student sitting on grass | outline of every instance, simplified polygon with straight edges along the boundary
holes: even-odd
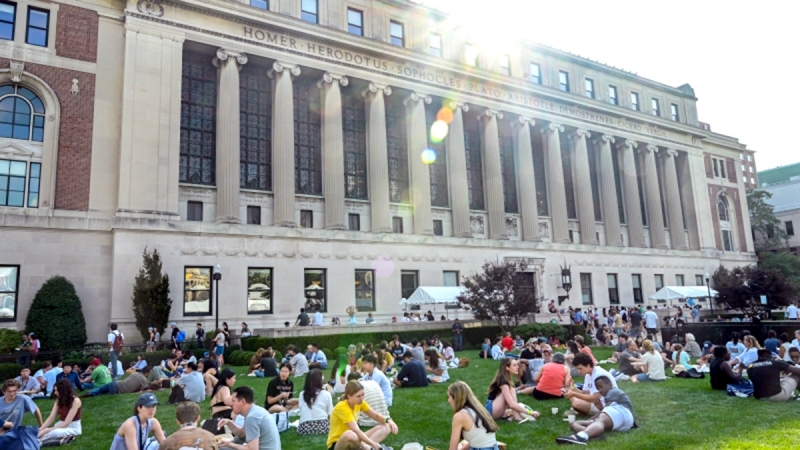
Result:
[[[326,446],[330,450],[342,450],[359,449],[365,447],[380,450],[382,441],[391,433],[398,434],[398,427],[389,417],[381,415],[372,410],[364,400],[364,390],[362,384],[358,381],[354,380],[347,383],[344,395],[335,406],[330,417],[330,430]],[[362,412],[381,425],[376,426],[364,433],[358,426],[357,417]]]
[[[673,345],[672,362],[672,370],[679,365],[683,366],[685,370],[688,370],[691,366],[689,354],[685,351],[682,345],[677,343]]]
[[[575,415],[579,414],[592,416],[600,412],[605,404],[602,395],[597,388],[593,380],[602,376],[609,377],[615,389],[617,387],[616,382],[606,370],[599,366],[596,366],[592,360],[588,355],[581,353],[574,357],[573,364],[579,376],[585,376],[584,383],[581,390],[575,388],[565,393],[564,397],[571,401],[572,410],[567,411],[566,415]]]
[[[481,359],[489,359],[491,356],[490,338],[484,338],[484,340],[481,346],[481,350],[479,353],[478,357]]]
[[[332,412],[333,408],[332,398],[330,393],[324,389],[324,385],[322,372],[318,369],[313,369],[306,377],[303,391],[299,395],[300,413],[299,424],[297,428],[298,434],[303,435],[327,434],[330,429],[329,417]]]
[[[641,366],[638,368],[643,372],[630,378],[632,382],[659,381],[666,381],[664,360],[656,351],[653,342],[649,340],[645,340],[643,343],[643,347],[644,353],[641,358]]]
[[[502,338],[496,337],[493,345],[491,348],[491,355],[492,359],[497,360],[502,360],[506,356],[501,345]]]
[[[734,372],[729,362],[731,356],[726,346],[718,346],[714,348],[714,358],[710,364],[710,382],[712,390],[727,390],[728,384],[737,384],[741,382],[743,365],[738,372]]]
[[[429,372],[428,379],[431,383],[438,383],[447,382],[449,379],[447,364],[443,359],[439,357],[438,352],[432,348],[425,352],[425,358],[429,365],[426,368],[426,372]]]
[[[394,385],[398,387],[426,387],[428,384],[425,367],[423,363],[412,358],[412,355],[410,351],[406,351],[403,355],[403,359],[404,363],[400,371],[393,381]]]
[[[534,376],[535,387],[522,389],[519,394],[531,394],[536,400],[544,400],[560,398],[564,398],[564,389],[572,384],[572,379],[569,374],[569,370],[565,364],[565,358],[563,354],[559,353],[552,356],[551,361],[545,364]]]
[[[800,384],[800,367],[790,365],[786,362],[774,359],[774,355],[769,350],[763,349],[759,349],[757,353],[758,359],[747,367],[748,376],[753,384],[753,394],[756,399],[780,402],[790,400],[794,391]],[[788,376],[781,378],[781,372],[789,372]]]
[[[234,371],[230,369],[224,369],[220,374],[218,381],[212,392],[210,403],[211,407],[212,418],[216,419],[231,418],[232,408],[232,393],[233,387],[236,381],[236,376]]]
[[[497,372],[488,390],[488,397],[484,407],[495,420],[509,416],[516,421],[520,421],[538,417],[539,413],[534,411],[531,415],[524,405],[518,402],[513,380],[514,374],[518,373],[518,366],[519,362],[515,359],[510,357],[505,357],[501,362]]]
[[[199,450],[216,449],[216,441],[214,435],[198,426],[201,416],[201,411],[199,406],[195,403],[191,401],[186,401],[178,405],[175,412],[176,416],[176,421],[181,428],[173,433],[162,442],[159,446],[159,450],[177,450],[188,449]]]
[[[362,381],[374,381],[380,388],[387,406],[392,406],[393,394],[391,383],[384,373],[376,367],[377,359],[374,355],[368,355],[363,358],[362,367],[363,376]]]
[[[570,427],[575,434],[556,438],[556,442],[560,444],[572,444],[585,445],[591,439],[595,439],[601,436],[607,431],[626,431],[636,426],[632,403],[628,396],[614,385],[613,379],[605,376],[600,376],[595,379],[595,383],[606,405],[602,410],[594,415],[591,419],[573,422]]]
[[[481,405],[468,385],[462,381],[457,381],[448,387],[448,402],[455,413],[452,420],[450,443],[449,450],[492,449],[497,449],[496,433],[498,426],[485,408]]]
[[[143,393],[136,402],[133,416],[126,420],[119,428],[115,434],[111,446],[110,450],[127,450],[142,449],[151,432],[160,445],[165,439],[165,435],[159,422],[155,417],[158,403],[156,396],[152,393]]]
[[[285,412],[299,407],[299,403],[297,398],[293,398],[294,386],[293,382],[289,378],[291,367],[289,363],[282,363],[280,369],[279,376],[271,379],[267,387],[267,396],[265,404],[265,408],[271,413],[280,412]]]
[[[46,419],[39,432],[39,437],[40,441],[47,442],[51,445],[59,445],[70,442],[78,436],[82,434],[81,419],[82,407],[81,400],[76,396],[71,383],[69,380],[60,380],[55,383],[54,390],[56,401],[53,406],[50,416]],[[58,421],[54,423],[56,416],[58,416]]]

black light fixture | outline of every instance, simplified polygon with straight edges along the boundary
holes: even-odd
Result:
[[[216,321],[215,330],[219,329],[219,282],[222,278],[222,269],[220,265],[216,264],[213,269],[213,273],[212,278],[215,282],[215,317]]]
[[[704,278],[705,276],[706,287],[707,285],[709,303],[712,316],[713,316],[713,300],[711,296],[710,287],[710,277],[708,273],[706,272]]]
[[[561,277],[562,287],[567,293],[565,300],[569,297],[569,292],[572,287],[571,272],[570,270],[571,266],[567,266],[566,261],[562,267],[560,264],[561,272]],[[561,304],[561,301],[558,303]]]

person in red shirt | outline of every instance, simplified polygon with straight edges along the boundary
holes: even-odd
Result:
[[[502,340],[501,343],[502,348],[503,346],[504,351],[508,352],[514,349],[515,345],[510,332],[506,332],[505,336]]]

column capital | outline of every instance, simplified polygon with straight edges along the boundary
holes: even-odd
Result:
[[[216,53],[216,57],[212,61],[215,67],[220,68],[221,66],[221,62],[227,60],[231,58],[237,62],[240,67],[248,62],[248,58],[246,54],[232,50],[223,48],[219,48]]]
[[[636,148],[638,144],[634,140],[626,139],[625,140],[616,144],[617,149],[622,149],[628,147],[626,148],[631,149]]]
[[[665,152],[663,154],[665,158],[669,158],[670,157],[674,158],[678,156],[678,152],[676,149],[668,148],[667,148]]]
[[[578,128],[576,129],[570,133],[570,138],[575,139],[587,139],[591,137],[591,133],[589,131],[582,129]]]
[[[367,98],[373,94],[377,93],[381,93],[385,96],[391,96],[392,90],[390,86],[377,83],[371,82],[368,87],[362,91],[362,96]]]
[[[512,124],[515,126],[527,126],[525,125],[532,127],[536,124],[535,120],[531,117],[518,116],[517,121]]]
[[[549,123],[541,126],[540,131],[543,133],[550,131],[564,132],[564,126],[559,124],[553,123]]]
[[[603,135],[596,136],[594,140],[595,143],[603,144],[606,143],[612,144],[615,143],[615,139],[613,136],[605,134],[601,134]]]
[[[467,103],[454,101],[450,101],[446,104],[451,109],[455,111],[456,109],[461,108],[463,113],[464,112],[468,112],[469,110],[469,106]]]
[[[500,120],[504,117],[502,112],[500,111],[494,110],[490,108],[486,108],[483,112],[482,116],[484,117],[482,118],[488,118],[490,119],[494,117],[498,120]]]
[[[424,102],[424,104],[432,104],[432,99],[430,95],[417,92],[411,92],[403,101],[404,106],[408,106],[412,103],[420,101]]]
[[[317,86],[321,89],[325,84],[332,84],[338,82],[342,86],[347,86],[349,83],[349,79],[344,75],[330,72],[326,72],[321,79],[317,82]]]
[[[655,155],[659,151],[658,146],[650,144],[647,144],[641,143],[638,145],[638,149],[642,154],[646,154],[647,152],[651,152]]]
[[[301,70],[299,66],[295,64],[287,63],[278,61],[274,61],[272,68],[268,72],[268,77],[273,78],[276,73],[280,73],[286,70],[293,76],[298,76],[301,74]]]

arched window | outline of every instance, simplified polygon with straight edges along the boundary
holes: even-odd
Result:
[[[45,110],[43,102],[36,94],[27,88],[12,84],[0,85],[0,138],[8,138],[42,142],[44,137]]]
[[[717,205],[718,209],[719,220],[722,221],[726,221],[726,222],[730,220],[729,211],[728,205],[726,200],[722,197],[719,197]]]
[[[726,198],[721,195],[718,199],[717,204],[722,242],[723,251],[734,251],[734,244],[733,225],[731,222],[730,208]]]

